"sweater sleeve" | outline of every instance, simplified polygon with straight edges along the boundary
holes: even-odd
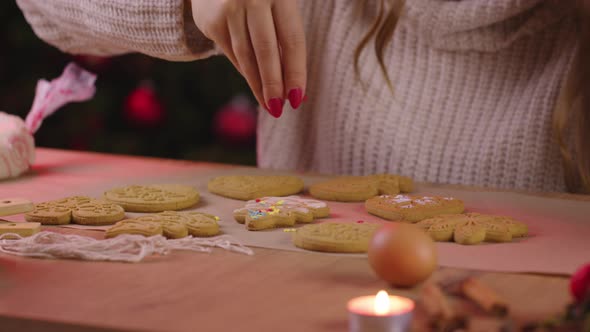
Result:
[[[105,56],[136,52],[142,53],[155,57],[173,61],[188,61],[206,57],[215,53],[214,44],[201,33],[194,23],[188,0],[21,0],[17,0],[17,4],[39,38],[67,53]]]

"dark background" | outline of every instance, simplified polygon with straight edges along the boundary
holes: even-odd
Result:
[[[50,80],[59,76],[68,62],[73,61],[98,75],[95,97],[91,101],[67,105],[45,120],[35,137],[37,146],[194,160],[201,160],[254,165],[255,161],[255,124],[256,112],[253,98],[245,82],[224,57],[216,57],[189,63],[173,63],[136,54],[105,58],[80,55],[74,56],[63,53],[36,37],[14,1],[0,1],[0,110],[9,113],[25,117],[31,106],[37,80],[43,78]]]

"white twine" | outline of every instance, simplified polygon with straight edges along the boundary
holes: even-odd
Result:
[[[22,237],[17,234],[10,233],[0,234],[0,252],[8,254],[29,257],[57,259],[61,258],[100,261],[139,262],[148,256],[155,254],[166,255],[173,250],[186,250],[210,253],[215,246],[223,249],[248,255],[254,255],[253,251],[230,236],[226,235],[208,238],[197,238],[190,236],[184,238],[170,240],[160,235],[149,237],[138,235],[123,234],[111,239],[99,240],[85,236],[61,234],[53,232],[43,231],[29,237]]]

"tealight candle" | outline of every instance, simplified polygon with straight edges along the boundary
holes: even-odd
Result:
[[[414,306],[414,302],[407,298],[388,295],[386,291],[382,290],[375,296],[368,296],[358,297],[350,300],[347,306],[349,314],[349,332],[403,332],[409,330],[411,323]]]

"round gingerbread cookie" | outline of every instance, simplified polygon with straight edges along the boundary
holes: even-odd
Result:
[[[107,191],[104,195],[105,199],[122,206],[126,211],[133,212],[159,212],[171,210],[179,210],[191,207],[198,203],[200,198],[199,192],[195,188],[186,185],[166,184],[159,184],[157,185],[134,185],[117,188]]]
[[[230,198],[241,200],[250,200],[267,196],[285,196],[297,194],[303,190],[304,184],[303,180],[295,176],[276,176],[254,175],[250,176],[242,175],[236,175],[232,176],[222,176],[211,179],[208,184],[208,189],[211,193]]]
[[[125,211],[121,206],[104,200],[91,200],[85,203],[81,203],[72,208],[72,221],[77,224],[86,225],[109,225],[119,221],[125,218]]]
[[[364,201],[378,195],[396,195],[401,192],[410,192],[413,188],[413,182],[411,178],[390,174],[376,174],[367,176],[343,176],[320,182],[311,185],[309,189],[311,196],[320,199],[332,201],[351,202],[357,202]]]

